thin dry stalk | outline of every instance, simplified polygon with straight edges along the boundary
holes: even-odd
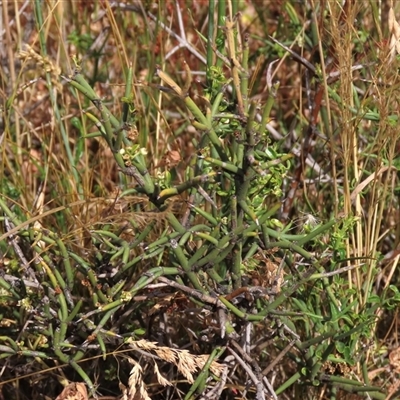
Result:
[[[358,153],[359,146],[355,121],[351,113],[350,108],[354,106],[353,97],[353,77],[351,68],[353,64],[352,51],[352,43],[353,39],[356,34],[353,23],[359,10],[359,6],[358,2],[347,2],[345,10],[338,2],[327,2],[331,16],[331,23],[330,30],[337,54],[336,60],[338,68],[341,73],[340,84],[338,90],[342,105],[340,109],[342,126],[340,132],[340,140],[343,153],[344,199],[344,211],[345,215],[355,215],[360,217],[363,213],[360,196],[356,196],[354,203],[354,212],[351,200],[352,184],[353,181],[359,182],[361,172],[359,168],[360,163]],[[349,239],[347,246],[348,258],[355,257],[360,258],[364,256],[364,243],[361,218],[357,221],[351,242]],[[356,268],[355,272],[348,272],[350,289],[355,282],[360,294],[362,285],[360,274]]]

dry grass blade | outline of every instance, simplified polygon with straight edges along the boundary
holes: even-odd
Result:
[[[369,177],[365,179],[359,184],[357,186],[352,192],[350,197],[351,201],[354,201],[359,194],[364,190],[367,185],[376,179],[377,179],[377,177],[385,172],[391,168],[389,167],[381,167],[380,169],[373,174],[369,176]],[[396,168],[392,167],[393,171],[396,171]]]

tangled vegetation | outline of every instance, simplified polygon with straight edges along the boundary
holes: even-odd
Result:
[[[0,297],[0,399],[240,399],[391,399],[400,398],[400,359],[398,311],[400,302],[399,245],[399,104],[400,4],[388,1],[251,1],[221,0],[108,2],[103,1],[28,1],[3,3],[1,64]]]

